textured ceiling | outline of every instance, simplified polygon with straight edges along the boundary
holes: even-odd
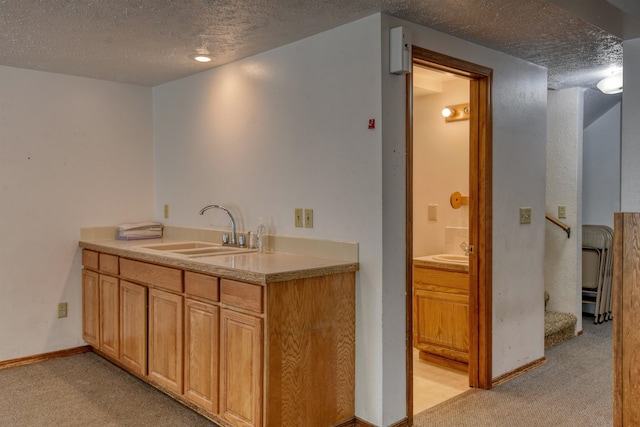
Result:
[[[592,87],[611,65],[622,66],[622,38],[586,22],[587,16],[578,17],[560,2],[588,1],[601,3],[605,0],[487,0],[227,0],[0,0],[0,65],[5,65],[152,86],[180,78],[286,44],[377,12],[382,12],[441,31],[549,68],[549,87],[557,89],[578,86]],[[205,66],[192,60],[188,56],[199,51],[209,52],[215,59]]]

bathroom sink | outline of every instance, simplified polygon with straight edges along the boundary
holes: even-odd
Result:
[[[438,255],[435,255],[431,258],[436,261],[450,262],[461,263],[468,263],[469,257],[465,255],[449,254],[442,254]]]
[[[201,257],[207,256],[236,254],[252,252],[256,250],[231,246],[227,246],[209,242],[193,241],[188,241],[186,242],[164,243],[145,245],[141,245],[136,248],[140,249],[144,249],[166,253],[180,254],[188,258]]]

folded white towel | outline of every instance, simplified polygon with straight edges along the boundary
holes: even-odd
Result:
[[[163,225],[158,222],[142,222],[138,223],[127,223],[117,226],[116,239],[121,240],[152,239],[155,238],[161,238],[163,234]]]
[[[118,225],[118,230],[127,231],[127,230],[148,229],[162,229],[163,225],[158,222],[142,222],[138,223],[126,223]]]

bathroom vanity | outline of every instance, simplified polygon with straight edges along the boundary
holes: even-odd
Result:
[[[95,352],[222,426],[335,426],[354,419],[355,357],[355,274],[359,264],[297,255],[247,253],[189,258],[139,249],[140,242],[109,240],[80,241],[82,249],[83,337],[93,348]]]
[[[462,256],[450,255],[437,255],[414,258],[413,264],[413,345],[419,352],[420,359],[461,370],[467,371],[469,358],[469,283],[468,264]]]

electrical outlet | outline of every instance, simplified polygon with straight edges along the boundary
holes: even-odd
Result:
[[[305,228],[313,228],[313,209],[305,209],[304,212],[304,224]]]
[[[58,318],[63,318],[67,317],[67,303],[65,302],[63,302],[58,304]]]
[[[526,207],[528,208],[520,208],[520,224],[530,224],[531,222],[531,208]]]
[[[164,206],[164,217],[165,219],[169,218],[169,206],[170,205],[166,204]]]
[[[566,217],[566,206],[561,205],[559,206],[558,207],[558,218],[565,219]]]
[[[300,228],[303,227],[303,209],[301,208],[295,208],[295,226],[296,228]]]

